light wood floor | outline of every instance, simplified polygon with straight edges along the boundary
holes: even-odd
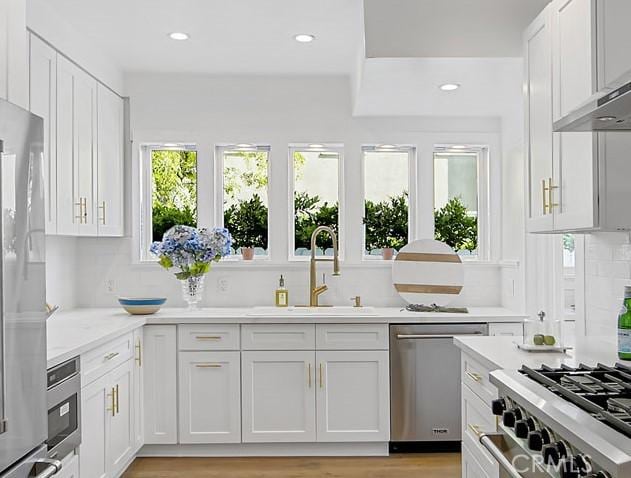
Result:
[[[460,453],[425,453],[423,454],[400,454],[387,457],[333,458],[137,458],[122,478],[324,478],[460,478]]]

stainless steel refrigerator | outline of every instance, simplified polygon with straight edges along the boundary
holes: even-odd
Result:
[[[44,442],[47,435],[46,367],[45,263],[45,224],[43,158],[43,119],[0,99],[0,239],[1,243],[0,272],[0,478],[49,477],[56,473],[58,465],[47,460]]]

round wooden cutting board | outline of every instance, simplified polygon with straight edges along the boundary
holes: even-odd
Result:
[[[464,271],[461,259],[450,246],[442,242],[431,239],[421,239],[410,243],[401,249],[393,263],[392,275],[394,287],[403,299],[409,303],[416,304],[446,306],[460,294],[464,283]]]

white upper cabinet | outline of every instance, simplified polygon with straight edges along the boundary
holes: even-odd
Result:
[[[533,232],[548,230],[553,228],[553,217],[548,212],[548,184],[552,177],[552,83],[551,28],[550,11],[546,8],[535,20],[525,32],[523,41],[525,72],[524,83],[526,120],[525,125],[527,167],[527,175],[529,198],[527,205],[528,215],[528,231]]]
[[[625,134],[581,132],[553,133],[552,122],[565,116],[591,99],[599,91],[599,76],[613,77],[626,68],[616,61],[617,73],[605,73],[601,72],[603,46],[599,44],[598,25],[606,21],[599,17],[601,10],[610,8],[598,4],[595,0],[554,0],[530,26],[524,35],[526,136],[526,153],[528,180],[528,231],[550,233],[573,231],[624,230],[631,228],[631,213],[620,205],[622,187],[619,177],[630,177],[631,165],[622,151],[631,149],[631,138]],[[622,3],[616,12],[624,14]],[[620,56],[613,49],[611,54]]]
[[[99,236],[122,236],[124,227],[123,220],[124,178],[123,174],[124,158],[123,144],[124,126],[124,106],[122,98],[99,83],[97,90],[97,103],[98,107],[97,118],[98,143],[97,158],[98,169],[97,174],[97,227]]]
[[[589,100],[597,92],[596,69],[595,16],[595,0],[556,0],[552,5],[552,75],[553,119],[557,120],[571,112]],[[548,185],[548,215],[554,217],[554,230],[589,229],[598,226],[597,190],[598,171],[597,134],[589,132],[581,133],[553,133],[553,171],[552,180]]]
[[[631,80],[631,35],[629,35],[629,20],[631,16],[631,2],[627,0],[597,0],[597,17],[598,73],[598,84],[599,90],[614,89]]]
[[[29,101],[28,80],[28,39],[26,29],[26,0],[1,0],[0,5],[0,98],[5,99],[27,110]]]
[[[30,78],[29,91],[31,112],[43,118],[44,122],[44,159],[45,193],[46,234],[57,234],[57,153],[56,149],[57,131],[56,124],[57,88],[56,84],[57,72],[57,54],[55,50],[35,36],[30,35]]]
[[[57,58],[57,181],[58,199],[57,232],[62,235],[96,235],[97,229],[95,198],[96,189],[93,180],[96,161],[96,102],[97,84],[95,80],[82,70],[61,55]]]

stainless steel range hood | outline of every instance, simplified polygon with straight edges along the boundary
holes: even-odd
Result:
[[[620,131],[631,130],[631,82],[612,92],[593,100],[554,123],[554,132],[560,132],[608,131]]]

